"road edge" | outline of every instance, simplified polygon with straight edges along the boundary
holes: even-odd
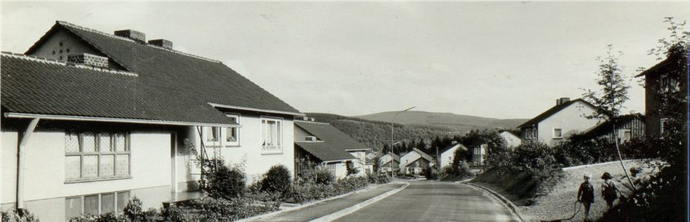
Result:
[[[375,184],[377,185],[367,187],[367,188],[354,191],[336,196],[318,200],[293,207],[284,209],[280,209],[276,211],[271,212],[237,220],[237,222],[248,222],[262,219],[274,216],[278,214],[289,212],[297,210],[311,206],[317,204],[351,195],[356,193],[363,192],[368,190],[373,189],[386,184]],[[390,182],[393,183],[395,182]]]
[[[525,221],[523,217],[521,215],[518,207],[508,199],[496,192],[490,189],[480,185],[464,182],[462,183],[476,188],[479,188],[487,192],[498,199],[504,204],[507,205],[511,212],[515,216],[523,222]]]
[[[310,222],[321,222],[332,221],[337,219],[355,212],[360,209],[375,203],[392,195],[396,193],[401,191],[411,184],[407,182],[403,182],[404,184],[403,186],[390,191],[388,191],[380,195],[373,197],[362,202],[349,207],[328,215],[312,220]]]

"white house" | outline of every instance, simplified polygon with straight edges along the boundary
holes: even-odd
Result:
[[[347,168],[356,169],[358,175],[365,175],[366,160],[365,155],[370,149],[363,145],[328,123],[320,123],[318,122],[295,120],[295,147],[296,157],[306,159],[316,163],[325,165],[332,171],[337,178],[341,178],[347,176]]]
[[[510,131],[506,130],[499,130],[499,135],[505,142],[506,147],[512,150],[513,149],[521,144],[522,141],[521,138]]]
[[[537,116],[518,126],[521,131],[523,141],[532,140],[542,142],[552,147],[555,146],[573,134],[584,132],[598,125],[598,120],[586,118],[595,112],[594,106],[587,102],[581,99],[571,100],[565,96],[557,100],[556,105]]]
[[[404,155],[400,159],[400,173],[421,174],[423,169],[427,169],[434,160],[435,159],[431,156],[418,149],[414,148],[412,151]]]
[[[197,196],[199,173],[197,158],[216,157],[225,159],[228,164],[244,163],[249,182],[264,173],[273,165],[281,164],[293,171],[293,120],[300,112],[218,61],[173,50],[171,41],[159,39],[146,42],[144,33],[131,30],[116,31],[113,35],[59,21],[24,54],[2,53],[2,127],[0,132],[2,165],[1,206],[3,210],[14,207],[31,210],[41,221],[61,221],[86,213],[97,214],[121,211],[129,199],[135,196],[142,200],[144,208],[158,208],[163,203]]]
[[[380,165],[379,166],[379,171],[381,172],[385,172],[398,171],[400,164],[400,157],[397,155],[393,153],[387,153],[379,158]]]
[[[472,163],[475,165],[483,165],[484,163],[485,158],[486,158],[488,144],[483,144],[482,145],[475,147],[472,150]]]
[[[468,148],[463,145],[459,143],[455,143],[439,151],[439,157],[437,161],[439,162],[441,168],[452,164],[453,160],[455,157],[455,152],[459,149],[466,150],[467,152]]]

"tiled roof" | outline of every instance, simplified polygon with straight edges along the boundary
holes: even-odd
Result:
[[[558,112],[574,103],[578,102],[582,102],[587,105],[591,107],[593,107],[593,105],[586,101],[581,99],[575,99],[555,106],[549,109],[532,119],[531,119],[524,123],[518,126],[517,128],[522,128],[531,126],[536,124],[542,121]]]
[[[433,157],[420,150],[416,148],[413,148],[413,151],[419,153],[423,159],[425,159],[429,161],[433,161],[434,159]]]
[[[458,147],[461,149],[468,150],[468,148],[464,146],[464,145],[460,143],[455,143],[457,144],[453,144],[446,147],[440,150],[439,151],[439,155],[444,153],[449,150],[453,148]]]
[[[3,53],[1,58],[2,68],[2,108],[7,112],[58,115],[100,117],[162,121],[202,123],[212,123],[231,124],[225,116],[210,106],[195,106],[182,103],[174,98],[160,93],[152,95],[154,91],[141,81],[141,77],[136,74],[125,72],[116,72],[91,68],[82,66],[75,66],[55,61],[34,58],[22,55]]]
[[[307,152],[311,154],[318,159],[322,161],[350,160],[357,159],[347,152],[341,150],[330,146],[328,143],[322,142],[295,142],[296,146],[303,149]]]
[[[581,137],[586,138],[590,138],[603,135],[608,132],[612,132],[613,125],[611,121],[607,121],[607,122],[597,125],[597,126],[590,129],[583,133],[582,133]],[[646,118],[641,114],[630,114],[626,115],[623,115],[618,117],[618,124],[622,124],[633,121],[637,119],[642,122],[644,122],[644,118]]]
[[[370,149],[355,140],[348,135],[329,124],[325,123],[310,122],[302,121],[295,121],[294,124],[309,133],[333,147],[344,151],[363,150],[370,150]]]
[[[258,110],[299,115],[299,111],[289,105],[218,61],[208,59],[133,41],[63,22],[57,22],[53,29],[65,29],[138,76],[136,77],[117,75],[85,75],[89,71],[31,61],[24,61],[3,56],[2,106],[11,112],[88,116],[120,117],[177,121],[228,123],[228,119],[208,103],[220,104],[239,109]],[[14,79],[6,82],[6,75]],[[31,55],[34,46],[26,53]],[[10,94],[9,100],[6,100],[6,93]]]

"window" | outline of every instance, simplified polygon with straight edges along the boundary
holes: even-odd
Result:
[[[127,133],[121,132],[86,132],[67,131],[65,134],[65,174],[66,182],[77,182],[107,179],[130,178],[130,153]]]
[[[262,137],[263,135],[262,151],[265,153],[282,153],[282,120],[278,119],[274,119],[262,118]]]
[[[562,131],[562,129],[560,128],[554,128],[553,131],[553,138],[563,138]]]
[[[677,79],[672,78],[667,74],[662,74],[660,77],[659,84],[660,82],[660,88],[662,93],[667,92],[676,92],[680,90],[680,86],[679,81],[675,80]]]
[[[203,141],[205,146],[209,147],[232,146],[240,146],[239,139],[239,127],[203,127],[202,131]],[[239,124],[239,115],[232,115],[228,114],[227,116],[232,123]]]
[[[240,134],[239,129],[238,127],[227,127],[225,130],[225,142],[225,146],[238,146],[239,144],[239,138]],[[237,124],[239,124],[239,119],[240,119],[238,115],[232,115],[228,114],[227,117],[230,118],[231,122]]]
[[[122,213],[129,199],[130,195],[129,191],[121,191],[119,192],[105,193],[65,198],[65,221],[69,221],[70,218],[78,217],[83,214],[88,214],[97,215],[107,213],[109,212]]]
[[[663,134],[665,131],[666,126],[667,128],[668,119],[669,118],[661,118],[660,121],[660,134]]]
[[[623,143],[631,140],[632,136],[631,131],[630,129],[621,129],[619,130],[618,141],[619,143]]]

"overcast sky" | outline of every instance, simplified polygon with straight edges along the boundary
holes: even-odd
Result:
[[[633,77],[638,67],[649,67],[657,62],[647,51],[655,46],[657,40],[669,34],[664,17],[674,16],[678,21],[688,20],[690,8],[689,2],[569,2],[494,2],[486,3],[464,2],[264,2],[260,3],[226,2],[187,3],[181,2],[138,2],[116,3],[54,2],[28,3],[2,1],[2,51],[24,52],[48,30],[57,19],[109,33],[122,29],[133,29],[146,33],[147,39],[165,38],[173,41],[175,49],[221,61],[302,112],[325,112],[351,116],[404,109],[413,106],[420,111],[443,112],[499,118],[531,118],[553,106],[558,97],[580,98],[584,89],[596,89],[595,79],[599,63],[595,58],[605,55],[608,43],[623,52],[621,63],[632,87],[627,111],[644,112],[644,90]]]

